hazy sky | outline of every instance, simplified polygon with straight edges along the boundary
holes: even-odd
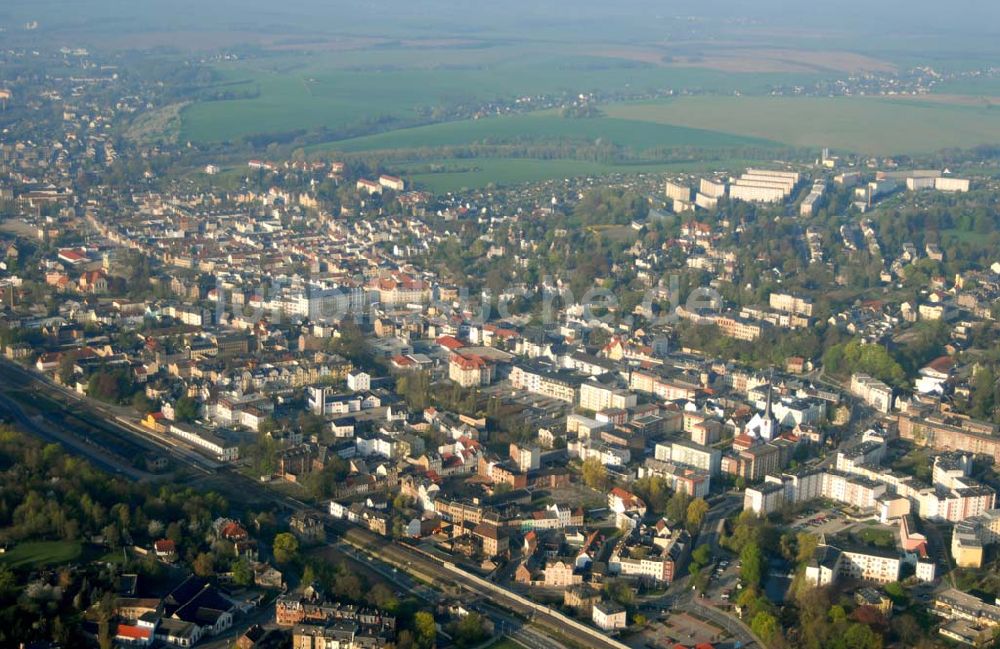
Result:
[[[511,38],[572,38],[621,41],[632,39],[646,41],[692,33],[711,36],[781,34],[793,31],[806,35],[846,35],[878,51],[881,40],[913,39],[913,49],[920,49],[920,39],[946,39],[961,48],[962,39],[983,40],[1000,36],[1000,0],[838,0],[830,3],[795,0],[503,0],[494,3],[481,0],[217,0],[5,0],[0,5],[0,21],[13,31],[27,19],[40,20],[42,29],[71,29],[98,34],[103,29],[144,31],[197,30],[244,30],[286,33],[331,34],[357,33],[397,37],[435,35]]]

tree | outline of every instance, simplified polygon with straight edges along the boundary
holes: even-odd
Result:
[[[604,586],[604,591],[608,598],[626,607],[632,606],[635,600],[635,591],[630,583],[622,579],[613,579],[606,582]]]
[[[419,611],[414,616],[413,620],[417,646],[421,649],[430,649],[435,646],[436,638],[436,624],[432,614],[425,611]]]
[[[780,632],[779,621],[772,614],[765,612],[760,612],[755,615],[751,621],[750,626],[753,631],[759,638],[765,642],[770,642],[776,638]]]
[[[299,547],[298,539],[290,533],[279,533],[274,539],[273,550],[275,561],[281,564],[286,564],[292,562],[297,558]]]
[[[481,643],[485,639],[486,635],[482,618],[478,613],[472,612],[461,618],[455,626],[453,631],[453,635],[456,646],[462,648],[475,646]]]
[[[741,577],[744,584],[750,587],[756,587],[761,584],[764,574],[764,559],[760,548],[756,542],[749,542],[744,547],[740,554],[741,566]]]
[[[907,593],[899,582],[892,582],[885,585],[884,590],[885,594],[896,604],[904,605],[909,600]]]
[[[233,582],[241,586],[247,586],[254,583],[254,573],[248,561],[244,558],[241,558],[232,564]]]
[[[367,598],[375,607],[388,612],[393,612],[397,609],[399,602],[394,592],[388,586],[383,583],[378,583],[371,588]]]
[[[203,553],[198,554],[193,563],[193,569],[196,575],[200,577],[209,577],[214,575],[215,567],[215,557],[210,553]]]
[[[708,503],[703,498],[696,498],[689,503],[686,512],[687,527],[689,532],[693,532],[699,529],[703,520],[709,509]]]
[[[797,552],[796,559],[797,564],[803,565],[811,560],[819,543],[819,538],[816,536],[807,532],[799,532],[796,537]]]
[[[176,401],[174,408],[175,418],[178,422],[187,423],[194,421],[198,416],[199,406],[197,400],[185,395]]]
[[[98,370],[91,374],[87,383],[87,395],[93,398],[110,403],[122,403],[126,397],[130,397],[133,391],[133,386],[127,374],[122,371],[116,371]]]
[[[693,561],[703,566],[708,564],[711,558],[711,552],[708,544],[706,543],[698,546],[692,553],[692,561]]]
[[[320,416],[313,413],[304,412],[299,416],[298,425],[304,437],[308,438],[312,436],[321,437],[325,424],[325,420]]]
[[[850,624],[842,636],[844,646],[850,649],[882,649],[883,643],[881,635],[877,634],[867,625],[858,623]]]
[[[669,500],[665,509],[665,515],[670,521],[679,522],[686,520],[689,505],[692,501],[692,498],[682,491],[677,491]]]
[[[845,609],[842,605],[836,605],[831,606],[828,612],[828,616],[831,622],[836,624],[843,622],[847,619],[847,614]]]
[[[141,414],[145,415],[156,410],[156,405],[143,391],[139,390],[134,393],[131,403],[132,407]]]
[[[586,485],[594,489],[601,491],[606,489],[608,480],[606,467],[596,458],[589,458],[583,462],[582,473],[583,480]]]
[[[756,587],[748,587],[741,590],[735,602],[736,605],[742,609],[750,610],[756,607],[758,598]]]

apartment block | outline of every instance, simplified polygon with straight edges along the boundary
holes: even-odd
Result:
[[[852,375],[849,389],[851,393],[879,412],[886,414],[892,409],[893,399],[893,389],[883,382],[866,374],[857,373]]]

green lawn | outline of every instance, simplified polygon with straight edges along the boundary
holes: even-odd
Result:
[[[874,545],[878,547],[892,547],[895,543],[895,534],[890,530],[872,527],[867,527],[854,533],[860,540],[869,545]]]
[[[33,567],[62,564],[74,561],[80,558],[83,549],[81,543],[64,541],[41,541],[21,543],[0,556],[0,562],[13,568]]]
[[[892,154],[931,152],[947,147],[970,147],[978,144],[1000,142],[1000,110],[976,106],[965,106],[906,99],[869,98],[745,97],[685,97],[664,101],[624,104],[608,107],[605,111],[610,118],[720,131],[777,141],[796,147],[822,147],[873,154]]]

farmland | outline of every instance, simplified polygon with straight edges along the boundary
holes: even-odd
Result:
[[[1000,112],[988,107],[905,98],[895,99],[842,97],[832,98],[760,97],[686,97],[667,101],[617,105],[606,109],[608,116],[621,119],[706,129],[714,128],[741,135],[774,140],[796,147],[816,147],[829,146],[862,153],[884,155],[931,152],[947,147],[971,147],[987,141],[1000,141]]]
[[[216,65],[217,89],[249,96],[245,98],[198,102],[184,109],[181,137],[189,141],[218,142],[260,133],[323,128],[338,131],[362,126],[377,121],[402,123],[447,107],[474,106],[497,99],[565,93],[571,95],[599,90],[606,92],[636,92],[680,88],[717,93],[763,93],[772,85],[794,79],[805,81],[812,76],[771,73],[735,73],[691,67],[672,67],[614,57],[576,56],[540,51],[488,47],[481,49],[442,49],[353,51],[313,56],[286,54],[245,62]],[[413,57],[419,57],[419,66],[412,63]]]
[[[213,63],[215,80],[169,124],[182,141],[205,143],[236,142],[262,134],[260,141],[286,142],[310,132],[308,154],[317,156],[358,155],[370,163],[390,165],[408,174],[418,185],[438,192],[583,175],[670,170],[687,158],[716,162],[730,158],[768,158],[781,150],[829,147],[839,151],[876,155],[918,154],[1000,140],[1000,114],[989,97],[995,80],[958,82],[938,94],[915,97],[804,97],[768,95],[773,86],[808,83],[835,73],[859,69],[892,70],[893,62],[840,51],[782,50],[725,46],[597,43],[587,51],[572,43],[464,38],[381,41],[359,38],[271,45],[265,54],[244,60]],[[570,99],[592,91],[604,97],[595,117],[565,118],[556,109],[530,110],[542,97]],[[467,115],[490,102],[505,103],[519,97],[520,112],[469,119]],[[670,89],[678,95],[667,99],[625,102],[627,97],[661,95]]]
[[[338,142],[330,146],[338,151],[349,152],[395,149],[412,149],[479,144],[507,144],[565,140],[595,142],[602,141],[637,150],[665,147],[709,147],[774,146],[773,142],[710,130],[681,127],[649,121],[611,118],[567,119],[549,112],[452,122],[395,131]]]

